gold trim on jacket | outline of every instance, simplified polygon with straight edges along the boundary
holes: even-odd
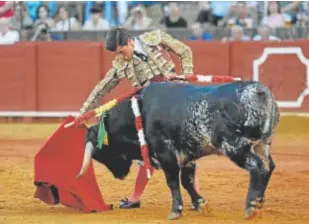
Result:
[[[121,55],[117,56],[112,62],[113,68],[109,70],[103,79],[95,87],[79,112],[84,113],[95,108],[100,105],[101,99],[117,85],[122,78],[128,78],[132,84],[133,87],[138,87],[155,76],[162,74],[163,75],[170,75],[175,68],[175,65],[172,59],[165,58],[162,54],[164,50],[174,52],[181,60],[182,70],[182,74],[193,74],[192,50],[188,46],[173,38],[168,34],[159,30],[154,30],[156,31],[147,32],[139,36],[139,39],[142,45],[143,49],[146,53],[148,57],[148,61],[146,62],[138,58],[134,57],[129,61],[124,60]]]
[[[88,98],[84,103],[82,108],[80,109],[80,113],[82,114],[94,109],[99,106],[100,106],[100,102],[103,97],[109,92],[117,85],[118,85],[120,81],[118,77],[116,75],[116,70],[117,69],[113,68],[107,72],[105,76],[95,87],[92,91]]]
[[[140,39],[145,43],[150,46],[162,45],[166,50],[171,51],[177,55],[181,60],[182,70],[182,74],[193,74],[193,54],[191,48],[186,45],[180,41],[174,38],[168,34],[160,30],[154,30],[156,31],[147,32],[141,35],[140,34]]]

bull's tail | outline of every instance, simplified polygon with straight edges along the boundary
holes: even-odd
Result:
[[[263,123],[261,128],[262,133],[262,137],[261,141],[257,144],[252,147],[254,151],[261,159],[264,164],[266,171],[267,169],[268,180],[275,167],[274,161],[272,160],[271,153],[271,148],[273,137],[275,133],[275,129],[279,123],[280,115],[278,106],[276,101],[270,89],[263,85],[260,85],[258,94],[261,101],[261,105],[265,111],[263,118],[264,123]]]

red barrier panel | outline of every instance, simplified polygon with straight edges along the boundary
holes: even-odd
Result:
[[[37,93],[38,107],[38,111],[77,111],[92,89],[100,79],[101,64],[100,59],[102,45],[100,43],[90,42],[55,42],[51,43],[37,43],[37,71],[39,75],[38,80],[38,89]]]
[[[309,112],[309,97],[307,96],[302,100],[301,94],[305,91],[308,75],[306,70],[309,65],[309,41],[305,40],[304,41],[266,42],[250,42],[232,43],[230,53],[230,63],[231,75],[239,76],[247,80],[259,80],[270,88],[273,92],[277,101],[279,101],[279,106],[282,105],[281,102],[285,102],[285,107],[281,110],[288,111],[305,111]],[[254,71],[254,63],[256,63],[256,67]]]
[[[21,43],[14,46],[1,46],[0,51],[0,111],[35,111],[36,107],[36,69],[35,44],[31,43]]]
[[[10,46],[0,46],[0,64],[1,68],[0,85],[0,111],[77,111],[98,82],[111,67],[114,54],[104,51],[102,43],[98,42],[60,42],[22,43]],[[224,43],[217,41],[210,42],[190,41],[185,42],[193,49],[194,72],[200,74],[210,74],[239,76],[251,80],[254,76],[271,88],[283,111],[290,111],[309,112],[309,97],[303,97],[309,72],[307,68],[309,55],[309,43],[306,39],[298,41],[268,42],[244,42]],[[120,84],[105,97],[102,102],[109,100],[120,94],[126,93],[132,88],[128,80],[122,80]],[[176,71],[180,72],[180,60],[171,53],[177,67]]]
[[[195,73],[202,74],[225,75],[229,75],[229,66],[230,68],[229,61],[229,44],[218,41],[205,42],[201,41],[187,41],[188,46],[190,46],[193,52],[194,70]]]

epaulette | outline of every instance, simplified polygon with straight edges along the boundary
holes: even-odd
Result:
[[[139,36],[142,41],[146,44],[151,46],[155,46],[159,44],[161,41],[161,37],[160,30],[153,30],[155,31],[146,32],[143,34],[142,34]]]

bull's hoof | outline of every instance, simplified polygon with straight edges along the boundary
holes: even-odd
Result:
[[[171,220],[176,220],[180,218],[181,217],[181,213],[179,212],[173,212],[169,214],[168,219]]]
[[[258,209],[254,207],[251,207],[247,209],[245,215],[244,219],[245,218],[247,220],[251,220],[257,216],[259,211]]]
[[[209,205],[208,201],[205,201],[205,200],[201,198],[202,199],[198,199],[197,202],[193,203],[192,208],[193,211],[199,211],[197,212],[204,214],[202,215],[207,215],[205,214],[209,213]]]

